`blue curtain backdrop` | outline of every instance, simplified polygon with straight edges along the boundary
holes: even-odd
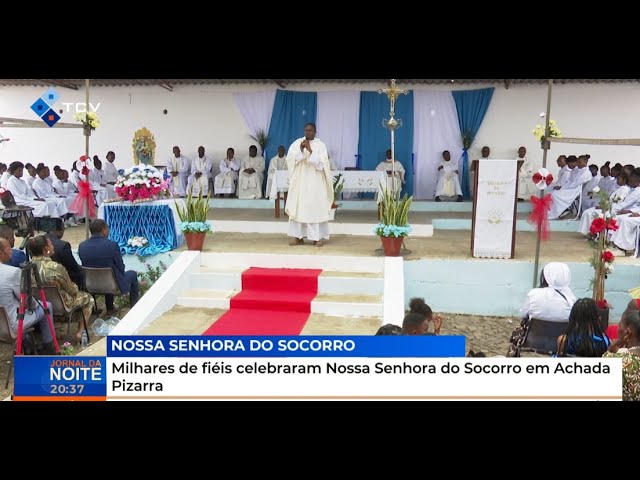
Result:
[[[284,145],[287,152],[293,140],[304,136],[304,124],[311,122],[316,123],[317,101],[317,92],[299,92],[293,91],[277,90],[268,135],[269,141],[267,147],[270,158],[277,153],[277,149],[279,145]],[[264,158],[268,162],[269,158]]]
[[[456,104],[457,114],[464,147],[462,162],[462,170],[461,174],[463,195],[465,199],[470,199],[469,176],[469,160],[467,151],[471,146],[480,127],[490,103],[494,91],[494,87],[484,89],[461,91],[453,91],[452,94]]]
[[[383,126],[383,119],[388,119],[390,106],[389,100],[386,95],[375,92],[368,92],[362,91],[360,98],[360,108],[358,158],[358,167],[362,170],[374,170],[379,163],[386,158],[385,154],[391,145],[391,138],[389,129]],[[396,99],[394,118],[402,120],[402,127],[395,131],[395,159],[401,162],[406,171],[405,178],[406,182],[402,193],[413,194],[413,172],[412,157],[414,118],[413,103],[413,94],[411,90],[408,95],[401,95]]]

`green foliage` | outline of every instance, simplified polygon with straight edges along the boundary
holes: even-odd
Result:
[[[340,198],[340,196],[344,187],[344,183],[345,181],[343,177],[343,174],[337,174],[333,179],[333,181],[334,203],[338,201]]]
[[[255,136],[251,135],[250,136],[252,139],[258,143],[260,147],[262,152],[264,152],[269,140],[267,132],[263,129],[261,129],[257,131]]]
[[[168,268],[164,262],[160,261],[157,266],[153,267],[145,260],[145,257],[137,255],[138,259],[144,267],[143,269],[137,272],[139,287],[140,298],[146,293]],[[130,299],[127,294],[124,298],[116,297],[116,301],[119,307],[130,307]]]
[[[470,148],[474,140],[474,139],[469,130],[468,130],[463,133],[461,137],[464,149],[467,150]]]
[[[186,200],[186,205],[183,207],[174,200],[179,218],[183,222],[189,223],[194,222],[206,222],[207,218],[207,214],[210,208],[208,198],[203,198],[201,189],[197,198],[192,195],[192,186],[189,190]]]
[[[409,197],[407,193],[401,198],[391,193],[389,189],[384,189],[381,205],[381,218],[380,223],[387,225],[405,226],[409,224],[408,217],[413,198],[413,196]]]

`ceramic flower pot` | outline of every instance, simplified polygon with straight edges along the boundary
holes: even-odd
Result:
[[[206,234],[207,233],[191,232],[186,232],[184,234],[187,245],[188,250],[202,251],[203,246]]]
[[[84,135],[87,136],[91,136],[91,128],[89,127],[85,127],[83,128],[84,132]]]
[[[385,256],[396,256],[394,257],[400,256],[400,252],[403,242],[403,237],[380,237],[382,243],[383,249]]]

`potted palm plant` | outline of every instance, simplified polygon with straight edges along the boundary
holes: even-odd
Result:
[[[345,181],[342,174],[337,174],[333,179],[333,191],[334,195],[333,202],[331,208],[331,217],[332,221],[335,217],[335,214],[340,204],[337,203],[340,198],[342,191],[344,187],[344,183]]]
[[[188,249],[193,250],[202,251],[204,241],[207,233],[212,232],[211,226],[207,221],[207,214],[209,210],[209,200],[202,197],[202,189],[197,197],[192,196],[192,188],[190,188],[184,206],[179,205],[176,201],[176,209],[181,222],[179,226],[185,237]]]
[[[381,239],[385,256],[400,256],[400,251],[403,242],[403,238],[411,232],[411,226],[408,221],[408,217],[413,197],[406,194],[401,198],[395,195],[388,189],[384,189],[381,205],[381,209],[380,222],[372,228],[373,230]]]
[[[265,158],[265,161],[267,161],[267,154],[265,150],[269,140],[267,132],[263,129],[261,129],[256,132],[256,135],[249,135],[255,142],[257,142],[260,147],[262,154]]]

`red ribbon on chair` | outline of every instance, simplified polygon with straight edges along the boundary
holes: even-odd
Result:
[[[70,211],[78,215],[83,216],[85,215],[85,205],[88,204],[90,217],[95,217],[96,213],[96,209],[91,190],[91,186],[89,182],[82,180],[78,182],[78,188],[79,192],[69,208]]]
[[[536,225],[541,233],[541,237],[544,241],[549,239],[549,223],[548,216],[552,203],[552,195],[548,195],[540,199],[538,196],[531,196],[532,211],[529,217],[529,223]]]

